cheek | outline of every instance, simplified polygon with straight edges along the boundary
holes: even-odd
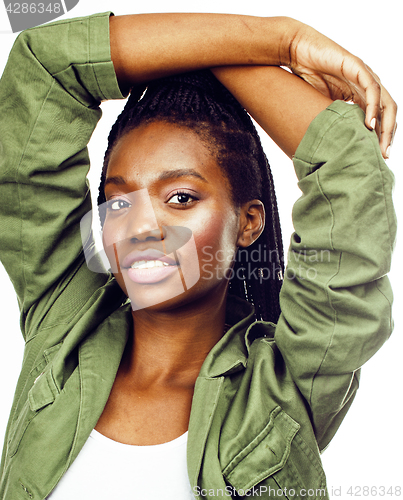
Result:
[[[215,215],[204,219],[203,224],[198,232],[194,234],[196,244],[199,254],[200,264],[206,268],[206,264],[215,268],[222,268],[223,272],[230,267],[236,250],[236,246],[238,229],[237,216],[233,213],[227,214],[220,212]]]
[[[124,229],[117,219],[113,220],[113,219],[107,217],[105,220],[102,232],[102,238],[104,247],[110,247],[114,244],[124,240],[126,237]]]

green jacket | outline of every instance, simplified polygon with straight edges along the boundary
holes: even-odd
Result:
[[[329,443],[347,411],[358,386],[359,369],[391,334],[391,293],[387,276],[395,234],[395,219],[391,199],[393,177],[380,155],[376,134],[366,129],[360,108],[337,101],[314,120],[295,154],[294,163],[303,195],[296,203],[293,212],[295,226],[281,298],[282,314],[277,325],[253,321],[253,307],[235,298],[229,298],[227,322],[234,325],[207,356],[196,383],[189,426],[188,469],[191,484],[202,498],[216,498],[220,491],[256,494],[265,499],[281,488],[285,498],[327,498],[319,453]],[[18,295],[21,312],[21,327],[26,343],[23,364],[8,425],[2,461],[0,495],[1,500],[45,499],[83,446],[105,406],[131,326],[131,308],[111,275],[91,272],[85,264],[79,228],[80,218],[92,208],[86,178],[89,162],[86,146],[101,114],[99,101],[121,97],[110,56],[108,13],[38,27],[22,33],[16,41],[0,83],[0,254]]]

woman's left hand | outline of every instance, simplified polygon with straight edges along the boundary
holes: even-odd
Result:
[[[334,100],[338,99],[355,102],[363,109],[366,114],[365,122],[368,128],[376,130],[380,139],[380,146],[382,153],[386,159],[389,155],[389,149],[392,143],[396,127],[397,105],[381,83],[378,77],[363,61],[311,27],[297,21],[298,27],[288,47],[289,60],[287,65],[295,74],[301,77],[324,95]]]

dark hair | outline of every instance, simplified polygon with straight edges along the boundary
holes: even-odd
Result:
[[[197,133],[210,150],[229,181],[234,207],[238,208],[244,203],[253,199],[260,199],[264,204],[266,215],[266,226],[260,238],[246,249],[239,249],[230,281],[230,293],[247,300],[255,306],[256,319],[276,322],[280,313],[279,296],[283,273],[283,249],[277,204],[271,171],[257,132],[249,115],[210,71],[206,70],[164,78],[151,82],[148,86],[136,87],[132,92],[124,109],[111,129],[108,140],[108,147],[105,155],[99,191],[98,202],[99,208],[105,202],[104,185],[110,154],[114,146],[123,135],[143,124],[155,121],[163,121],[187,127]],[[106,216],[100,208],[101,224]]]

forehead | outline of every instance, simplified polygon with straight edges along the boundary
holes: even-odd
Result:
[[[161,121],[157,121],[142,125],[128,132],[120,138],[113,148],[110,157],[107,172],[107,177],[118,175],[133,177],[151,178],[164,172],[182,169],[197,171],[204,177],[210,177],[211,181],[226,180],[212,152],[213,148],[207,145],[206,140],[202,140],[197,133],[187,127]]]

